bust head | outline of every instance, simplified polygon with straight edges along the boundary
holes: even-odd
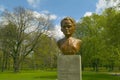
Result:
[[[75,30],[76,23],[75,23],[74,19],[73,19],[69,17],[65,17],[65,18],[61,20],[61,30],[64,34],[65,36],[65,38],[59,40],[57,43],[58,46],[64,55],[73,55],[77,53],[78,51],[79,53],[80,48],[81,40],[77,39],[73,37],[71,37]]]
[[[65,37],[70,38],[68,37],[72,36],[73,32],[74,34],[76,24],[74,19],[73,19],[69,17],[65,17],[62,21],[61,19],[61,31],[64,33]]]

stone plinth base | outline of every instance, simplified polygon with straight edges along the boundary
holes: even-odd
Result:
[[[82,80],[82,76],[80,75],[82,75],[81,66],[81,56],[79,55],[61,55],[59,56],[58,57],[58,66],[57,64],[58,68],[57,67],[58,71],[58,80]]]

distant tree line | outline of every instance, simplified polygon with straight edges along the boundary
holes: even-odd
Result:
[[[77,28],[75,36],[81,39],[82,39],[83,42],[82,47],[80,53],[82,56],[82,62],[83,70],[86,67],[91,67],[94,69],[92,70],[98,71],[99,69],[99,67],[106,67],[106,69],[110,71],[115,70],[113,69],[117,67],[120,71],[120,36],[120,11],[113,8],[108,8],[100,14],[93,13],[91,16],[87,16],[80,19],[80,20],[77,24]]]
[[[23,69],[32,69],[36,70],[41,69],[52,69],[57,68],[57,56],[59,53],[59,51],[56,45],[55,39],[46,34],[50,27],[54,27],[53,22],[49,17],[49,14],[47,15],[48,17],[47,19],[43,17],[35,17],[32,10],[30,10],[20,7],[16,7],[13,12],[8,11],[4,11],[1,15],[3,23],[2,21],[0,24],[0,68],[2,72],[6,70],[13,70],[14,72],[18,72]],[[113,8],[108,8],[100,14],[93,13],[91,16],[82,17],[77,24],[76,31],[74,35],[72,35],[82,40],[82,42],[81,49],[79,53],[82,57],[82,67],[83,71],[86,68],[91,68],[95,71],[99,71],[100,67],[104,67],[106,70],[111,71],[115,69],[113,68],[117,68],[120,70],[120,19],[120,11]]]

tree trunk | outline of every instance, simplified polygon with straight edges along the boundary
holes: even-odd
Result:
[[[4,70],[4,63],[5,61],[3,57],[1,68],[2,73]]]
[[[1,71],[3,72],[5,69],[5,54],[4,52],[2,62],[2,66]]]
[[[83,64],[82,66],[82,71],[84,71],[84,67],[85,68]]]
[[[98,72],[99,70],[99,64],[97,63],[93,63],[92,68],[93,66],[93,71],[94,71]]]
[[[99,70],[98,64],[96,64],[96,70],[94,71],[98,72]]]
[[[8,65],[10,64],[8,64],[10,60],[8,59],[10,59],[9,56],[10,56],[8,52],[9,51],[5,51],[4,49],[2,57],[2,62],[1,60],[2,65],[0,66],[2,66],[1,69],[2,73],[3,71],[8,69]]]
[[[19,60],[17,57],[14,57],[13,62],[14,62],[13,65],[14,72],[19,72],[19,63],[20,65]]]

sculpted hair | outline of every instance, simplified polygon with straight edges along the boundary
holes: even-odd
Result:
[[[70,17],[66,17],[62,19],[61,22],[61,27],[63,23],[65,20],[70,20],[75,27],[76,25],[76,23],[74,19]]]

